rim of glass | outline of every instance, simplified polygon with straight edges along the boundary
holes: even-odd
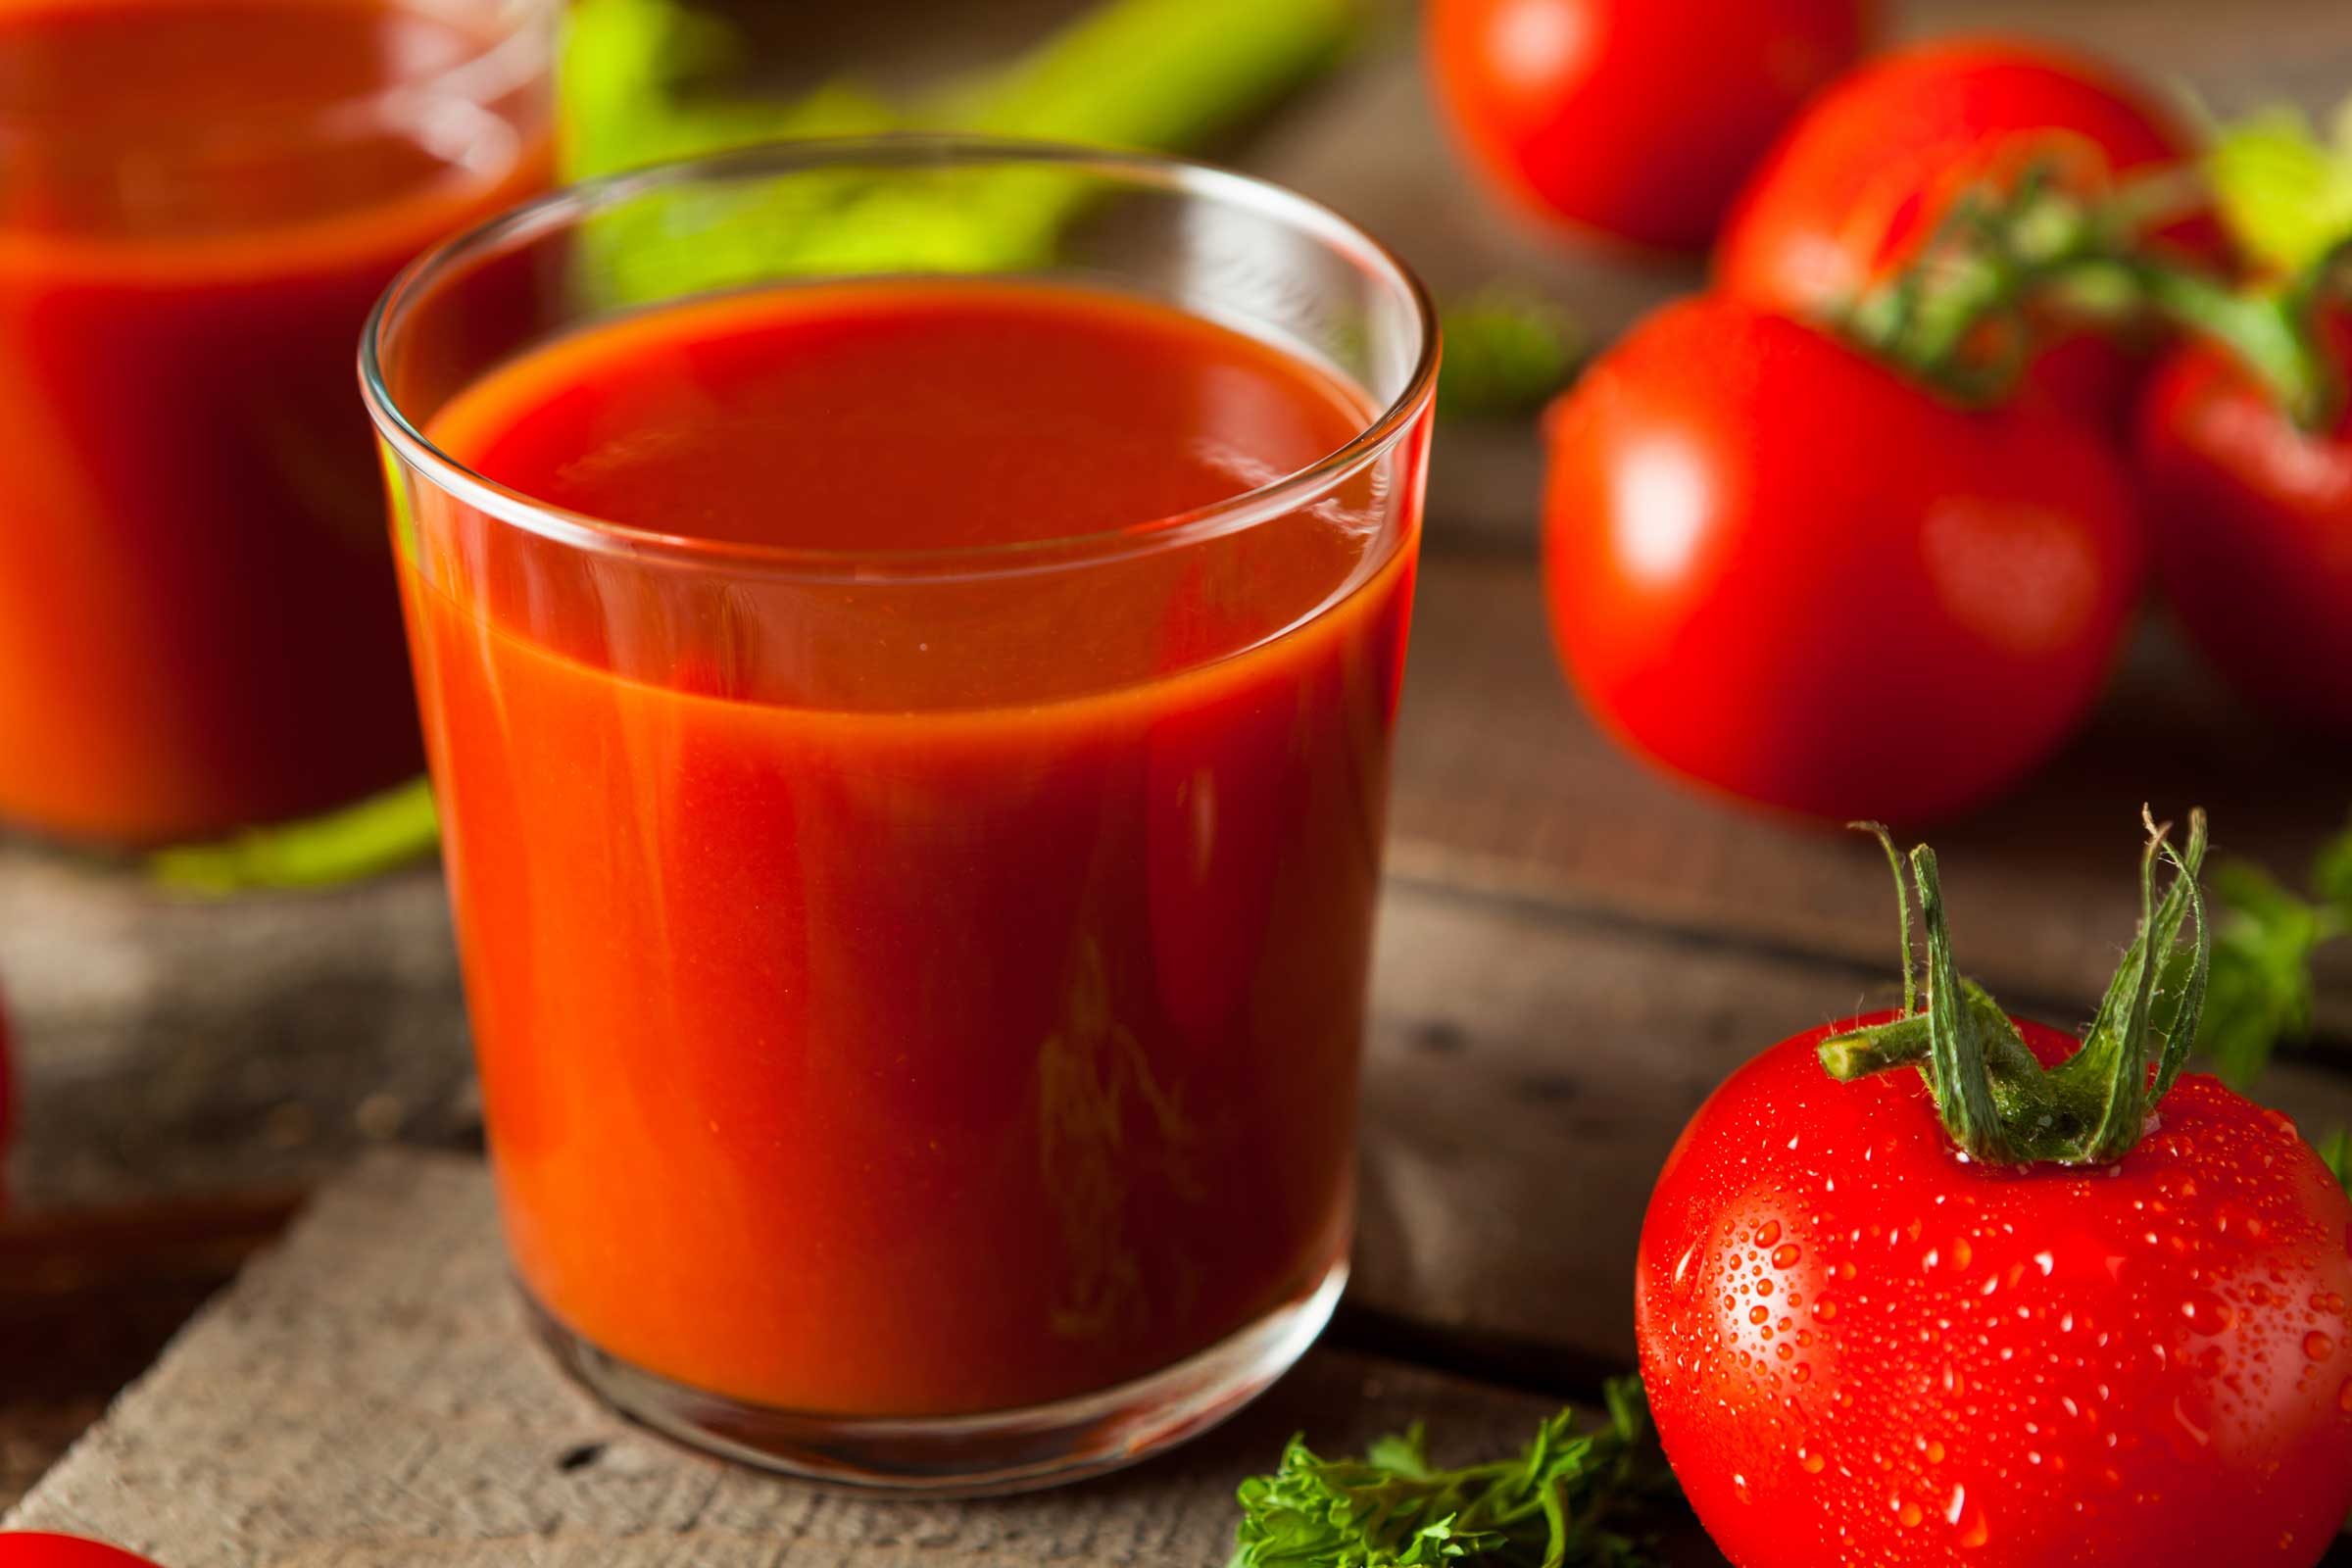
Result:
[[[1181,545],[1288,515],[1381,457],[1400,439],[1433,396],[1440,348],[1435,306],[1420,278],[1389,247],[1324,205],[1275,183],[1213,165],[1178,157],[1028,139],[915,133],[778,141],[578,182],[510,210],[432,247],[408,265],[378,299],[363,330],[359,358],[363,396],[380,434],[406,463],[474,509],[557,542],[591,551],[710,566],[763,567],[830,576],[931,575],[949,567],[1014,572],[1063,564],[1073,553],[1116,558]],[[906,550],[846,550],[712,540],[642,527],[564,509],[486,477],[437,447],[393,397],[382,368],[401,317],[449,268],[585,220],[597,212],[673,186],[710,179],[863,167],[903,168],[1056,165],[1240,206],[1292,226],[1363,267],[1410,312],[1416,342],[1402,388],[1335,451],[1256,487],[1190,511],[1044,539]]]
[[[498,0],[488,11],[477,47],[448,65],[404,73],[387,81],[320,103],[260,107],[199,117],[207,131],[204,141],[213,147],[265,137],[359,135],[406,122],[406,110],[420,90],[453,93],[473,102],[488,102],[550,73],[553,63],[542,29],[555,24],[566,0]],[[87,133],[86,122],[0,108],[0,140]],[[163,126],[189,122],[189,117],[168,117],[159,121],[129,121],[122,128],[146,135]],[[428,17],[447,18],[454,8],[427,0],[417,0],[401,8]],[[55,10],[84,13],[90,8],[74,0],[50,0]]]

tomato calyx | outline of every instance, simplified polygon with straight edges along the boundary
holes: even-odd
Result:
[[[1830,324],[1861,349],[1965,405],[1998,402],[2016,384],[2035,349],[2038,323],[2050,315],[2105,325],[2125,324],[2145,312],[2147,284],[2141,273],[2160,265],[2147,255],[2146,236],[2192,209],[2198,194],[2194,180],[2176,170],[2114,184],[2097,154],[2053,137],[2030,138],[2010,161],[2015,172],[1990,174],[1959,190],[1911,260],[1830,314]]]
[[[2153,245],[2151,237],[2194,207],[2206,191],[2199,172],[2178,168],[2114,183],[2095,160],[2058,138],[2029,138],[2014,161],[2015,174],[1991,174],[1958,192],[1925,244],[1909,262],[1830,314],[1829,325],[1865,351],[1966,406],[1998,402],[2015,386],[2037,346],[2037,323],[2054,317],[2116,331],[2139,321],[2160,321],[2224,347],[2242,363],[2300,429],[2329,429],[2352,394],[2328,349],[2320,320],[2329,306],[2352,299],[2352,232],[2262,282],[2244,286]]]
[[[2134,274],[2134,283],[2148,310],[2191,333],[2225,348],[2260,381],[2275,403],[2301,431],[2325,432],[2340,417],[2347,394],[2344,378],[2328,348],[2321,321],[2331,305],[2352,297],[2352,235],[2347,235],[2307,267],[2280,280],[2237,290],[2205,274],[2134,257],[2120,263]]]
[[[1925,844],[1911,850],[1907,864],[1918,891],[1927,955],[1924,1007],[1915,976],[1904,862],[1883,825],[1856,824],[1880,837],[1894,872],[1903,932],[1904,1007],[1896,1018],[1823,1040],[1818,1051],[1824,1070],[1841,1082],[1899,1067],[1916,1067],[1928,1083],[1940,1120],[1960,1151],[1975,1161],[2013,1166],[2046,1162],[2077,1166],[2111,1163],[2133,1148],[2185,1065],[2203,1004],[2212,946],[2198,877],[2207,845],[2206,817],[2193,810],[2185,846],[2172,846],[2169,826],[2149,821],[2139,868],[2140,922],[2079,1051],[2057,1066],[2043,1067],[2007,1014],[1981,986],[1956,974],[1935,855]],[[2160,900],[2154,892],[2159,863],[2174,873]],[[2193,922],[2193,941],[2181,950],[2182,927]]]

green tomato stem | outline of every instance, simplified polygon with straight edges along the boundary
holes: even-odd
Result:
[[[1817,1050],[1825,1071],[1841,1082],[1908,1065],[1924,1073],[1939,1117],[1956,1146],[1973,1158],[1994,1164],[2099,1164],[2119,1159],[2142,1136],[2149,1106],[2170,1090],[2180,1071],[2202,1010],[2212,948],[2198,877],[2208,839],[2202,811],[2192,813],[2187,844],[2176,852],[2166,830],[2150,821],[2139,867],[2141,912],[2136,939],[2128,950],[2080,1051],[2056,1067],[2044,1070],[1992,996],[1957,972],[1936,856],[1924,845],[1909,856],[1928,951],[1927,1009],[1825,1039]],[[2154,874],[2161,863],[2175,873],[2161,901],[2155,896]],[[2183,926],[2193,923],[2194,941],[2185,955],[2178,950]]]

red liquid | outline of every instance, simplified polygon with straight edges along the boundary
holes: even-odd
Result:
[[[776,1407],[848,1414],[940,1414],[1018,1407],[1113,1385],[1183,1358],[1315,1287],[1344,1252],[1350,1209],[1355,1073],[1388,760],[1410,597],[1417,479],[1381,493],[1361,474],[1320,506],[1200,543],[1055,571],[907,583],[669,573],[624,557],[589,559],[428,495],[410,519],[424,546],[403,571],[506,1219],[517,1266],[543,1304],[606,1350],[683,1383]],[[1147,304],[1038,286],[939,282],[791,289],[657,312],[545,348],[466,391],[429,425],[442,448],[505,485],[618,523],[713,539],[872,551],[1060,538],[1199,508],[1340,448],[1363,422],[1358,395],[1271,348]]]
[[[370,0],[13,0],[0,4],[0,427],[9,433],[0,499],[0,815],[65,837],[127,844],[166,842],[325,808],[412,773],[420,764],[368,423],[353,387],[353,350],[368,308],[399,267],[424,245],[517,200],[547,179],[543,85],[525,82],[419,126],[417,110],[354,108],[368,93],[424,80],[482,54],[487,41],[450,22]]]

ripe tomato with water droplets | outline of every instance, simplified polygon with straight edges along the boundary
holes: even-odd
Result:
[[[111,1545],[80,1538],[41,1532],[0,1532],[0,1568],[158,1568],[150,1560]]]
[[[1637,1311],[1644,1380],[1668,1454],[1704,1526],[1738,1568],[1978,1564],[1984,1568],[2212,1568],[2316,1564],[2352,1504],[2352,1202],[2291,1124],[2201,1075],[2180,1078],[2134,1148],[2111,1165],[2003,1168],[1968,1161],[1944,1131],[1924,1082],[1912,1071],[1839,1083],[1824,1072],[1816,1048],[1841,1024],[1795,1036],[1747,1064],[1701,1107],[1671,1154],[1646,1215],[1638,1267]],[[2073,1037],[2020,1021],[2026,1044],[2046,1066],[2073,1054]]]

